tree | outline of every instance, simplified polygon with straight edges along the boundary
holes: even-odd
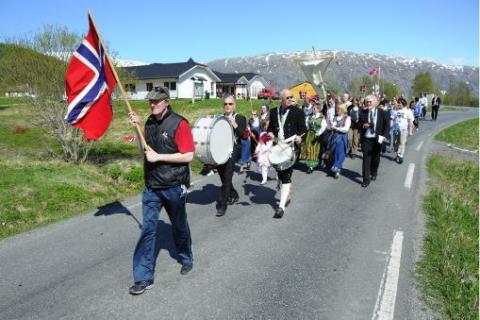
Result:
[[[431,75],[427,72],[423,73],[418,73],[413,80],[412,89],[413,94],[417,95],[418,96],[425,92],[428,93],[438,93],[439,92],[438,87],[433,81]]]
[[[0,74],[4,75],[1,80],[4,84],[13,85],[25,85],[32,89],[33,95],[30,99],[29,104],[35,117],[32,118],[34,124],[43,129],[46,133],[56,137],[63,150],[62,158],[67,161],[82,162],[86,160],[93,143],[84,140],[82,131],[67,124],[64,119],[67,107],[65,100],[65,73],[70,54],[75,51],[83,38],[79,35],[74,33],[65,28],[45,26],[42,31],[29,38],[24,37],[19,39],[9,40],[10,44],[2,45],[0,64]]]
[[[391,99],[393,97],[397,96],[397,97],[401,95],[400,89],[393,83],[383,80],[381,80],[380,83],[380,87],[382,92],[386,95],[388,99]]]
[[[362,96],[371,93],[372,87],[374,84],[374,82],[372,78],[368,76],[364,76],[361,78],[355,79],[351,81],[348,87],[348,88],[350,95],[355,96]],[[363,93],[360,89],[361,86],[366,86],[367,91]]]
[[[342,90],[341,87],[336,78],[328,77],[325,80],[325,85],[324,83],[325,89],[325,90],[329,92],[334,95],[338,95]]]
[[[459,82],[451,84],[444,98],[444,104],[450,105],[467,106],[471,106],[478,107],[478,97],[471,96],[471,90],[467,83],[463,81],[459,81]]]

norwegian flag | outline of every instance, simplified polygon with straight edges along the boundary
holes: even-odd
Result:
[[[380,72],[380,67],[376,67],[374,68],[369,71],[369,75],[376,76],[378,76]]]
[[[68,123],[83,130],[84,136],[87,140],[97,140],[105,133],[109,126],[112,118],[111,97],[117,83],[111,67],[108,61],[105,50],[99,38],[97,31],[90,15],[89,16],[89,32],[79,47],[73,54],[66,73],[66,91],[68,107],[67,113],[65,119]]]

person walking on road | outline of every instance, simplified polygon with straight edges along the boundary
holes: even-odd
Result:
[[[192,270],[193,264],[190,229],[187,219],[186,206],[187,188],[190,183],[190,173],[189,164],[193,159],[195,149],[192,134],[187,120],[172,110],[169,104],[170,98],[168,89],[164,87],[158,87],[148,93],[146,97],[149,101],[151,113],[145,124],[145,139],[148,146],[142,146],[145,151],[144,166],[145,185],[142,195],[142,231],[133,255],[133,272],[134,284],[128,291],[133,295],[139,295],[153,287],[156,258],[155,250],[158,234],[157,226],[161,209],[165,208],[171,222],[174,243],[182,266],[180,273],[184,275]],[[129,120],[134,125],[139,124],[139,117],[134,113],[129,113]]]
[[[438,113],[441,103],[441,98],[435,94],[432,100],[432,109],[431,116],[433,121],[436,121],[437,119]]]
[[[360,119],[361,131],[361,143],[363,155],[362,166],[362,170],[363,180],[362,187],[368,187],[371,181],[377,180],[378,170],[380,162],[380,156],[382,145],[389,133],[389,120],[385,111],[377,107],[378,101],[374,95],[370,95],[365,98],[366,109],[362,110]]]

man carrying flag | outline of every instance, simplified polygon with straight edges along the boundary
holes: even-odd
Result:
[[[66,73],[66,89],[68,109],[65,119],[69,124],[82,129],[87,140],[97,140],[105,133],[109,126],[112,118],[111,97],[117,83],[115,75],[92,19],[89,14],[89,32],[79,47],[73,54]]]

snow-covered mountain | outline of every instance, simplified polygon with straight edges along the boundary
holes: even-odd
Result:
[[[146,65],[147,63],[140,61],[124,59],[119,58],[115,58],[115,64],[121,67],[125,67],[136,66]]]
[[[448,90],[451,82],[464,81],[470,86],[472,93],[478,95],[479,77],[479,68],[468,66],[452,66],[419,59],[375,54],[365,54],[342,51],[335,51],[336,59],[330,65],[324,76],[327,80],[334,79],[342,90],[347,90],[351,80],[367,75],[370,70],[375,67],[381,67],[381,77],[399,86],[404,94],[411,95],[412,80],[419,72],[429,72],[434,80],[439,86],[441,90]],[[253,72],[261,74],[277,88],[289,87],[306,80],[304,75],[294,60],[307,55],[312,55],[311,51],[299,51],[297,52],[286,52],[262,54],[254,56],[223,59],[218,59],[207,63],[214,70],[222,72]],[[334,53],[330,50],[324,50],[317,53]]]

